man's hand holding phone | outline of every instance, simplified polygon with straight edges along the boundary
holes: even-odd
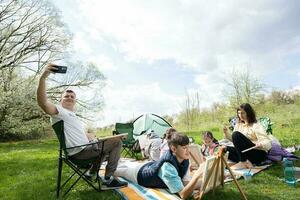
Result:
[[[65,66],[61,66],[53,64],[51,64],[51,63],[47,65],[41,77],[46,79],[50,74],[51,73],[66,73],[67,69],[67,67]]]
[[[67,71],[67,66],[55,65],[53,65],[51,69],[52,72],[57,73],[66,73]]]

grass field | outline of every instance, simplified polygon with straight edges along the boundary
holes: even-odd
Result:
[[[55,199],[57,171],[58,144],[56,139],[48,139],[46,140],[17,142],[11,143],[0,143],[0,199],[18,200],[37,199]],[[281,164],[275,164],[268,169],[254,176],[252,182],[239,181],[249,200],[292,200],[299,199],[300,191],[300,182],[296,188],[287,186],[281,179],[283,178],[283,169]],[[258,116],[269,116],[274,123],[273,128],[273,134],[279,139],[283,146],[290,146],[295,144],[300,145],[300,102],[296,104],[276,106],[266,104],[256,107]],[[211,116],[203,117],[198,126],[188,131],[183,131],[188,135],[194,137],[197,143],[201,142],[200,132],[206,130],[211,130],[217,139],[221,139],[223,137],[221,132],[222,128],[222,123],[227,120],[223,115],[230,116],[230,114],[222,113],[215,113],[214,116],[222,116],[218,119]],[[101,199],[105,200],[114,199],[121,199],[115,192],[109,191],[98,193],[88,186],[81,180],[78,185],[69,194],[68,199]],[[221,199],[227,200],[240,199],[240,194],[232,181],[231,183],[226,184],[224,188],[218,188],[215,195],[211,194],[206,194],[204,199],[208,200]],[[96,134],[100,136],[112,134],[109,129],[104,132]],[[177,127],[180,131],[185,130],[183,125]],[[296,166],[300,166],[300,161],[296,161]],[[69,172],[66,167],[64,172]],[[299,151],[296,155],[300,155]]]
[[[13,143],[0,143],[0,199],[21,199],[55,199],[55,192],[57,172],[57,168],[58,144],[56,140],[52,139],[48,140],[19,142]],[[280,180],[283,176],[283,170],[280,164],[276,164],[265,171],[256,175],[252,181],[248,183],[243,180],[238,180],[245,191],[248,199],[259,200],[277,199],[280,200],[290,200],[299,199],[300,182],[296,188],[290,187]],[[99,193],[90,188],[81,180],[73,191],[69,194],[68,199],[101,199],[105,200],[114,199],[121,199],[115,192],[107,191]],[[207,194],[204,199],[240,199],[239,193],[232,181],[223,188],[218,188],[216,194]],[[300,161],[295,164],[300,167]],[[65,172],[69,172],[65,167]]]

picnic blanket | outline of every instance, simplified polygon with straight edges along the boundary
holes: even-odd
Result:
[[[144,187],[125,179],[120,177],[121,178],[118,179],[123,180],[128,182],[128,187],[117,189],[116,190],[120,195],[123,199],[128,200],[180,200],[180,199],[177,195],[169,193],[168,190],[164,189],[158,189],[148,188]]]
[[[249,172],[253,175],[252,176],[271,166],[271,164],[266,165],[252,167],[251,169],[246,168],[238,169],[231,169],[234,174],[236,179],[238,179],[244,176],[243,175],[243,174]],[[233,180],[230,174],[228,169],[225,169],[225,170],[224,174],[225,178],[224,182],[228,182],[233,181]]]
[[[122,198],[122,199],[127,200],[180,200],[181,198],[175,194],[170,193],[167,189],[149,188],[144,187],[139,185],[138,184],[124,178],[120,177],[118,177],[120,180],[128,182],[128,187],[121,188],[119,189],[115,189],[116,193],[117,191]],[[146,161],[140,160],[139,161],[129,158],[122,158],[121,157],[120,162],[125,162],[127,161],[140,163]],[[107,163],[108,162],[104,162],[101,167],[100,170],[100,176],[103,176],[105,171],[105,167]]]
[[[124,178],[120,177],[118,177],[120,180],[129,182],[128,183],[128,187],[117,189],[114,191],[118,192],[121,197],[125,200],[180,200],[180,197],[175,194],[171,194],[168,190],[169,189],[148,188],[138,185],[138,184]],[[235,175],[237,179],[241,178],[245,172],[249,172],[249,169],[234,169],[236,170],[232,170]],[[271,165],[263,165],[265,166],[261,166],[253,167],[250,172],[254,175],[254,174],[258,173],[263,170],[270,166]],[[227,168],[224,172],[225,178],[224,182],[229,182],[233,180]],[[104,173],[106,162],[101,166],[100,175],[100,176],[105,174]],[[135,162],[139,163],[144,161],[134,161],[133,159],[121,158],[121,160],[130,160],[131,162]]]

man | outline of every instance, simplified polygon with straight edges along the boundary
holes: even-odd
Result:
[[[46,90],[46,80],[51,73],[56,70],[56,66],[52,64],[49,64],[44,71],[39,79],[39,83],[37,91],[37,98],[38,104],[45,112],[51,116],[52,122],[53,124],[60,120],[64,120],[64,129],[66,144],[66,148],[88,144],[89,140],[85,132],[83,124],[75,114],[76,94],[71,90],[67,90],[62,93],[61,99],[59,105],[55,105],[47,99]],[[115,178],[113,175],[117,167],[120,156],[121,145],[121,141],[116,139],[112,139],[106,141],[102,152],[101,151],[102,147],[101,143],[94,145],[83,146],[81,147],[68,150],[68,156],[78,159],[87,159],[99,156],[103,152],[103,155],[108,155],[108,162],[106,167],[105,176],[102,186],[102,189],[113,189],[127,186],[127,182],[123,182]],[[90,178],[96,176],[97,170],[102,161],[98,159],[92,166],[90,170],[85,175]]]
[[[189,138],[185,135],[177,132],[173,132],[168,141],[169,149],[158,161],[149,162],[145,164],[146,163],[140,163],[136,164],[132,163],[121,163],[116,171],[116,175],[121,176],[129,180],[145,187],[156,188],[167,188],[170,192],[174,194],[178,194],[180,198],[185,199],[193,193],[194,189],[200,189],[201,183],[197,181],[202,175],[203,171],[203,167],[199,167],[199,169],[195,171],[192,177],[190,177],[189,172]]]

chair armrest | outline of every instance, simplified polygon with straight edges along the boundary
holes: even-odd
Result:
[[[93,142],[82,145],[75,146],[66,148],[65,149],[69,150],[67,149],[72,149],[80,147],[92,145],[102,143],[107,140],[98,140],[97,142]]]

